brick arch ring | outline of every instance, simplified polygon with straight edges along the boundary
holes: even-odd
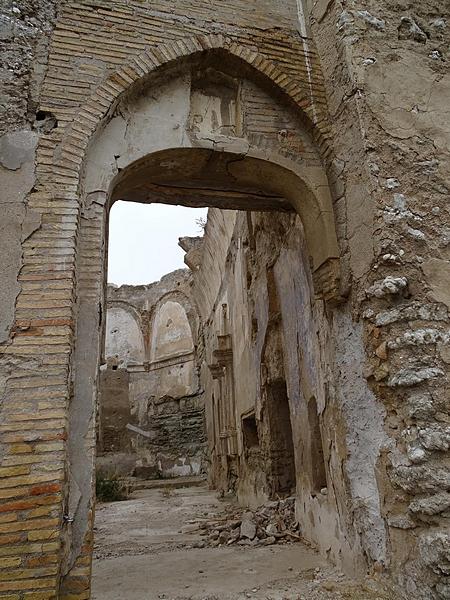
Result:
[[[78,112],[53,157],[53,163],[57,172],[64,180],[64,190],[62,198],[79,202],[85,161],[92,138],[126,94],[152,74],[185,58],[210,51],[221,50],[242,61],[263,77],[293,105],[297,107],[304,118],[320,154],[325,158],[330,150],[327,139],[327,122],[325,114],[311,103],[309,87],[281,69],[263,54],[221,35],[212,34],[195,36],[152,47],[136,55],[101,82]],[[61,589],[70,593],[72,578],[77,586],[77,568],[82,564],[84,554],[90,554],[92,509],[91,499],[86,495],[77,509],[71,527],[72,534],[65,549],[64,566]],[[84,421],[78,425],[78,431],[84,431],[85,439],[89,440],[93,406],[86,406],[87,399],[93,396],[86,392],[85,383],[89,378],[81,368],[74,369],[73,397],[71,404],[75,421],[81,413]],[[338,301],[339,259],[335,253],[313,273],[314,288],[325,300]],[[84,288],[78,291],[79,302],[88,318],[98,318],[97,305],[91,298],[91,285],[100,298],[101,281],[97,271],[93,277],[95,281],[88,280],[86,298]],[[94,359],[90,365],[91,391],[96,375],[96,347],[77,335],[72,360],[75,365],[85,353],[93,352]],[[69,447],[68,453],[72,462],[73,474],[88,473],[92,465],[89,448],[75,452]],[[83,232],[89,233],[79,217],[78,224],[78,235],[82,242],[79,256],[83,259],[83,243],[90,247],[91,239],[83,240]],[[74,476],[74,487],[69,483],[67,495],[76,498],[78,483]],[[105,214],[104,208],[96,205],[96,217],[100,224]],[[96,239],[94,243],[97,256],[101,251],[102,239]],[[79,305],[74,321],[81,324]],[[69,416],[69,429],[73,428]],[[86,580],[84,584],[88,588],[90,583]],[[55,194],[59,190],[55,184]]]
[[[182,59],[211,50],[222,50],[242,61],[264,77],[290,101],[300,112],[305,119],[320,155],[325,158],[330,154],[331,148],[328,141],[328,122],[322,110],[317,120],[317,110],[303,84],[281,69],[263,54],[220,34],[194,36],[151,47],[131,58],[129,62],[107,77],[96,89],[78,113],[54,158],[54,162],[60,172],[73,182],[73,190],[79,187],[85,157],[87,153],[90,141],[100,126],[127,92],[136,84],[157,71]],[[327,301],[340,302],[339,289],[339,259],[336,254],[325,261],[313,274],[315,291]]]
[[[181,59],[210,50],[221,49],[238,58],[264,76],[287,96],[302,112],[311,126],[312,134],[322,155],[329,155],[328,126],[326,119],[316,120],[314,107],[303,86],[264,55],[240,44],[220,34],[209,35],[198,35],[151,47],[131,58],[128,63],[110,75],[99,85],[78,113],[62,145],[56,161],[61,168],[63,161],[68,171],[80,172],[84,156],[92,136],[112,108],[133,85],[161,68]]]
[[[117,299],[112,300],[106,299],[106,308],[108,309],[119,308],[128,313],[134,320],[140,329],[142,329],[142,320],[138,310],[128,302],[121,300],[115,300]]]

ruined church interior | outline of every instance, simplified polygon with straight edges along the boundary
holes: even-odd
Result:
[[[0,600],[450,600],[450,70],[450,5],[442,0],[3,0],[0,4],[0,560]],[[156,217],[124,219],[137,207]],[[143,272],[133,280],[139,262]]]

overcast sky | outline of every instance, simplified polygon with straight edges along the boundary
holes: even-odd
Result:
[[[178,246],[178,238],[185,236],[199,236],[203,233],[196,220],[200,218],[206,219],[207,209],[197,209],[159,204],[144,204],[118,201],[113,206],[110,213],[108,262],[108,282],[118,284],[147,284],[158,280],[165,274],[176,269],[186,267],[183,261],[185,252]]]

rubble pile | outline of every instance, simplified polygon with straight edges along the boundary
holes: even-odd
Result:
[[[225,517],[208,520],[198,524],[198,528],[206,539],[202,545],[214,547],[235,544],[243,546],[264,546],[279,543],[287,543],[301,540],[298,523],[295,518],[295,500],[293,496],[282,500],[269,502],[254,511],[248,509],[243,512],[232,508]]]

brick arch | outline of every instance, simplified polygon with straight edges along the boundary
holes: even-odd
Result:
[[[142,331],[142,320],[141,316],[135,307],[129,303],[123,300],[112,300],[106,300],[106,309],[113,308],[117,308],[115,307],[121,308],[128,313],[134,318],[138,325]]]
[[[65,180],[60,189],[65,190],[62,200],[71,199],[78,216],[76,248],[74,258],[73,285],[77,288],[78,306],[72,307],[76,332],[71,358],[71,365],[81,364],[81,357],[98,352],[99,334],[93,341],[78,334],[79,329],[98,319],[97,308],[102,302],[102,273],[93,269],[86,276],[76,277],[81,265],[89,263],[92,254],[101,255],[103,240],[100,234],[107,212],[102,202],[92,201],[83,213],[80,201],[80,188],[85,160],[92,138],[125,95],[137,84],[166,66],[173,65],[178,61],[207,51],[221,50],[241,61],[263,77],[293,105],[299,109],[322,157],[327,155],[326,133],[326,119],[319,105],[313,106],[309,99],[309,87],[285,72],[263,55],[219,34],[195,36],[150,48],[136,56],[112,74],[99,85],[75,117],[52,161],[59,180]],[[77,578],[84,561],[91,551],[92,535],[92,498],[87,494],[88,484],[86,473],[91,469],[93,462],[89,439],[92,435],[91,418],[94,405],[86,406],[88,398],[95,398],[84,389],[86,380],[96,382],[96,361],[91,360],[88,372],[77,367],[71,370],[73,395],[69,417],[68,456],[75,475],[82,474],[80,482],[73,476],[68,483],[66,494],[69,506],[77,494],[77,490],[83,486],[84,493],[76,508],[69,538],[64,550],[60,597],[69,597],[78,586]],[[316,287],[323,291],[323,297],[335,298],[337,291],[338,258],[333,258],[322,264],[314,276]],[[82,435],[73,435],[75,421],[87,441],[81,452],[75,443]],[[89,579],[84,578],[85,589],[89,589]],[[76,420],[82,414],[81,424]],[[58,182],[54,191],[58,194]]]
[[[99,85],[76,116],[58,154],[57,164],[72,172],[80,173],[84,157],[91,138],[100,124],[126,91],[143,78],[176,61],[209,50],[222,50],[243,61],[266,78],[300,109],[310,125],[313,137],[322,155],[328,156],[330,148],[328,142],[328,128],[326,116],[321,113],[321,118],[317,119],[316,114],[317,110],[313,105],[303,85],[280,68],[262,53],[244,46],[221,34],[212,34],[208,35],[198,35],[155,46],[133,57],[127,64],[122,66]]]

